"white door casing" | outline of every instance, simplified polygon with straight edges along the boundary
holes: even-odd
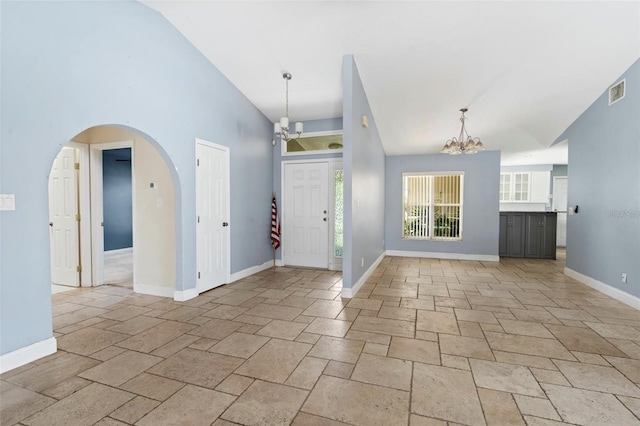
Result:
[[[282,229],[283,247],[283,263],[290,265],[323,268],[328,268],[329,208],[328,203],[328,162],[309,162],[305,163],[284,163],[284,181]]]
[[[229,222],[230,212],[230,191],[229,148],[199,140],[196,140],[196,185],[197,273],[197,292],[201,293],[226,283],[230,282],[230,226]]]
[[[69,286],[79,286],[80,282],[79,225],[78,171],[75,166],[77,162],[77,153],[75,148],[64,147],[54,161],[49,180],[49,200],[51,259],[51,277],[52,283]]]
[[[568,182],[568,178],[565,176],[557,176],[553,178],[553,194],[552,209],[557,212],[557,234],[556,238],[557,246],[566,247],[567,219],[567,208],[568,204],[567,200]]]

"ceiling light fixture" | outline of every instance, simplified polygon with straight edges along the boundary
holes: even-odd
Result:
[[[465,113],[469,110],[466,108],[461,108],[460,111],[462,114],[460,120],[462,124],[458,138],[454,137],[447,141],[440,152],[445,154],[456,155],[464,153],[469,154],[474,154],[485,149],[480,139],[476,137],[474,138],[469,135],[465,127],[465,119],[466,121]]]
[[[291,73],[284,73],[282,76],[285,81],[286,89],[285,106],[285,116],[282,117],[279,122],[274,123],[274,131],[276,138],[281,138],[281,140],[288,141],[292,139],[289,136],[289,107],[288,84],[292,77]],[[299,138],[303,131],[303,123],[298,121],[295,125],[295,132]],[[275,138],[274,141],[275,144]]]

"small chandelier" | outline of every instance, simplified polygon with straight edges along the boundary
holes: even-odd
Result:
[[[459,110],[462,114],[460,120],[462,124],[458,138],[454,137],[447,141],[440,152],[443,153],[453,155],[458,155],[463,153],[470,154],[474,154],[485,149],[479,138],[472,138],[465,129],[465,121],[466,119],[465,114],[468,110],[466,107]]]
[[[274,129],[275,137],[288,142],[292,139],[289,136],[290,128],[289,128],[288,93],[288,83],[292,76],[290,73],[284,73],[282,76],[285,81],[286,89],[286,95],[285,102],[286,100],[285,116],[281,117],[279,122],[274,123]],[[298,121],[295,125],[295,132],[299,138],[303,131],[303,123]],[[275,145],[275,138],[273,142]]]

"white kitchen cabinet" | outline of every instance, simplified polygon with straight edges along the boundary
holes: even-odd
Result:
[[[501,173],[500,178],[499,199],[501,203],[549,203],[550,171],[529,171],[527,172],[517,172]]]
[[[530,203],[549,203],[550,179],[550,172],[546,171],[532,171],[531,174],[531,180]]]

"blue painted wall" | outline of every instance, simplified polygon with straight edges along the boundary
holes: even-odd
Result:
[[[273,148],[273,190],[276,194],[276,200],[280,214],[280,219],[282,219],[282,201],[281,197],[282,187],[282,161],[292,161],[297,160],[301,161],[322,159],[335,158],[342,158],[342,153],[328,154],[315,154],[282,156],[282,141],[276,138],[276,144]],[[304,127],[304,134],[308,133],[326,131],[339,130],[343,130],[343,121],[341,117],[339,118],[330,118],[324,119],[303,121]],[[276,259],[282,259],[281,248],[276,251]],[[270,234],[265,237],[270,240]],[[294,118],[291,122],[295,123]]]
[[[428,155],[390,156],[386,158],[386,200],[387,210],[385,238],[387,250],[393,250],[482,255],[498,255],[499,213],[499,195],[500,151],[485,151],[472,155],[463,155],[455,156],[439,154]],[[463,227],[463,239],[459,241],[408,240],[402,238],[403,221],[402,206],[402,172],[445,172],[456,171],[464,172]]]
[[[638,59],[621,77],[610,84],[626,79],[626,96],[611,106],[608,105],[608,88],[556,141],[569,140],[569,172],[568,201],[569,206],[579,205],[579,213],[568,216],[567,231],[567,267],[582,274],[636,296],[640,295],[640,201],[640,61]],[[627,272],[627,284],[620,283],[622,272]]]
[[[132,185],[131,162],[131,148],[122,148],[121,149],[107,150],[103,151],[103,198],[104,238],[104,250],[106,251],[132,247]]]
[[[1,212],[0,235],[0,355],[52,337],[47,184],[52,161],[63,146],[78,133],[95,125],[114,124],[136,129],[153,144],[168,164],[174,180],[176,205],[176,290],[194,289],[196,284],[195,221],[195,137],[229,146],[231,154],[231,273],[262,264],[271,258],[271,247],[267,238],[260,240],[254,236],[269,234],[272,183],[272,123],[252,104],[204,57],[158,13],[137,2],[25,2],[1,1],[0,35],[2,41],[1,60],[0,193],[16,194],[17,211]]]
[[[344,140],[344,235],[343,284],[345,288],[352,288],[384,251],[385,201],[385,155],[377,128],[353,55],[344,55],[343,60],[343,110]],[[361,127],[361,118],[364,114],[369,118],[369,128]]]

